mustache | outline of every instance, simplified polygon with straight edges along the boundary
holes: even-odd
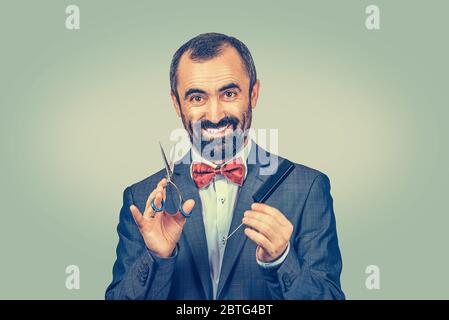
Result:
[[[231,125],[233,129],[236,129],[239,122],[239,119],[235,117],[229,116],[222,118],[218,123],[214,123],[208,120],[200,120],[201,129],[215,129],[226,126]]]

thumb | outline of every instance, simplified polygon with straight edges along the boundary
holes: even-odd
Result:
[[[133,204],[130,206],[130,210],[134,219],[135,223],[140,227],[141,224],[143,219],[143,215],[141,214],[139,209]]]
[[[183,205],[183,210],[186,214],[190,214],[190,213],[194,207],[195,205],[195,201],[192,199],[190,199],[186,201]]]
[[[195,205],[195,201],[192,199],[188,199],[190,200],[185,201],[182,207],[183,210],[185,214],[189,215],[193,209]],[[175,216],[175,217],[178,222],[185,223],[186,218],[178,211],[178,212]]]

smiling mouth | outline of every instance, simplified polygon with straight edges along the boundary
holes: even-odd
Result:
[[[201,130],[204,137],[205,136],[207,138],[217,138],[222,137],[228,134],[233,131],[232,129],[232,125],[231,124],[217,128],[211,128],[203,129]]]

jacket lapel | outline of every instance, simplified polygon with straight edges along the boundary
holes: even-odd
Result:
[[[252,197],[253,193],[266,181],[266,176],[260,176],[259,173],[260,164],[259,164],[257,155],[265,151],[256,144],[254,143],[250,151],[248,158],[250,160],[247,166],[248,171],[244,183],[240,189],[237,198],[229,233],[233,231],[241,224],[245,211],[250,209],[251,205],[254,201]],[[244,232],[245,226],[241,226],[227,241],[224,255],[221,270],[217,292],[217,299],[220,299],[220,295],[236,261],[239,256],[247,238]]]
[[[212,285],[210,277],[210,271],[207,244],[205,233],[202,210],[202,206],[197,187],[190,175],[190,161],[184,161],[185,158],[179,164],[175,166],[174,173],[174,182],[179,188],[182,194],[183,200],[193,199],[195,203],[191,217],[186,220],[182,235],[188,244],[191,251],[193,259],[207,299],[212,299]],[[190,152],[184,157],[190,157]]]

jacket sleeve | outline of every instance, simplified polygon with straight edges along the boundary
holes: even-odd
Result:
[[[271,294],[274,299],[292,299],[296,300],[303,299],[346,299],[340,287],[340,277],[342,266],[341,256],[338,243],[333,205],[333,200],[330,193],[330,180],[325,174],[319,174],[314,180],[310,188],[299,223],[294,228],[299,228],[290,241],[291,248],[282,264],[273,268],[261,268]]]
[[[120,212],[120,220],[117,229],[119,237],[119,241],[116,252],[117,258],[113,267],[113,278],[112,282],[107,289],[105,296],[106,300],[143,299],[156,299],[158,300],[167,299],[171,284],[171,280],[177,256],[178,248],[170,258],[161,258],[156,255],[151,253],[147,248],[129,209],[130,205],[133,203],[131,187],[125,189],[123,197],[123,206]]]

